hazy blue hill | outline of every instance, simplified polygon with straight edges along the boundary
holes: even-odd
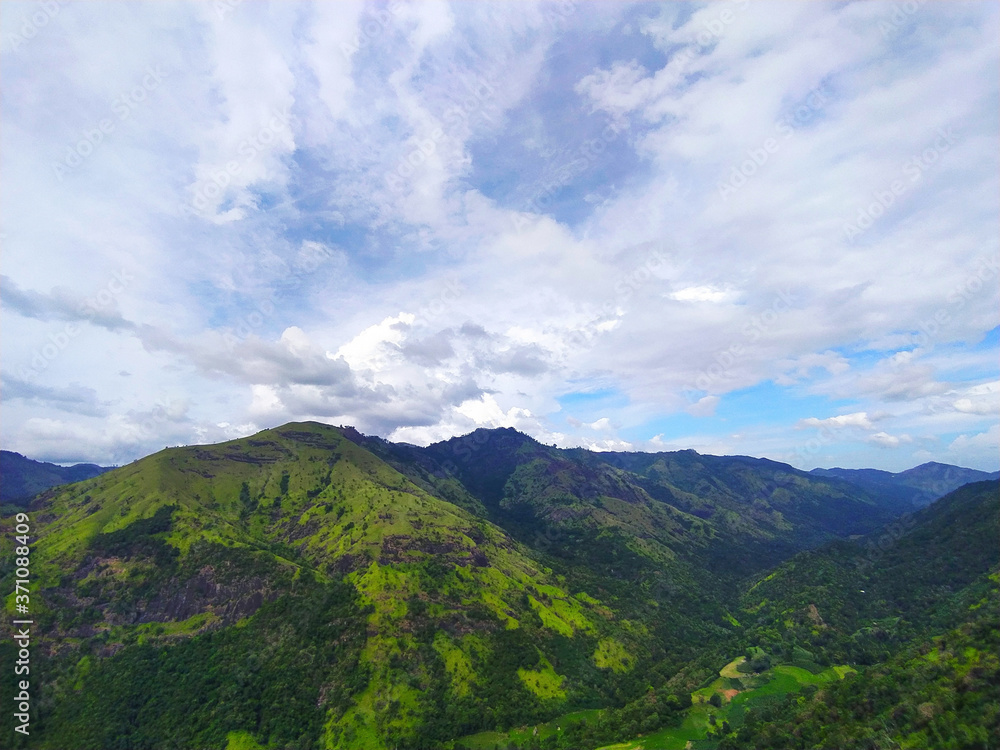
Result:
[[[1000,478],[1000,472],[987,472],[934,462],[929,462],[902,472],[895,473],[874,469],[845,469],[841,468],[823,469],[813,469],[811,473],[819,476],[839,478],[850,482],[872,493],[892,498],[903,504],[908,504],[915,508],[924,507],[940,497],[968,483]]]
[[[609,462],[630,472],[638,485],[656,499],[711,522],[725,543],[713,550],[713,563],[721,570],[741,569],[748,575],[752,570],[771,566],[795,552],[817,546],[830,539],[868,533],[881,527],[905,511],[907,506],[839,479],[819,477],[778,462],[742,456],[712,456],[687,450],[661,453],[597,453],[592,460]]]
[[[65,467],[50,463],[35,461],[15,452],[5,450],[0,452],[0,502],[25,506],[35,495],[52,487],[64,484],[82,481],[99,475],[111,469],[91,464],[81,464]]]

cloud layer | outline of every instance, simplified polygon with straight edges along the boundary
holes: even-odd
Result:
[[[42,460],[123,463],[167,445],[225,439],[293,419],[317,419],[422,444],[485,426],[514,426],[548,443],[606,449],[677,449],[769,456],[800,466],[872,466],[897,471],[929,459],[997,469],[1000,374],[998,368],[998,12],[993,4],[801,3],[728,1],[705,4],[545,3],[182,3],[172,4],[4,3],[0,8],[4,88],[0,91],[2,363],[2,445]]]

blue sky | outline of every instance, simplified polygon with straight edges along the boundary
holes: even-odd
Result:
[[[677,450],[770,457],[803,468],[837,465],[901,470],[931,459],[995,471],[1000,447],[998,180],[998,11],[995,3],[848,3],[398,2],[376,4],[267,2],[68,3],[0,3],[0,165],[1,443],[43,461],[123,463],[168,445],[224,440],[300,418],[350,425],[390,439],[425,444],[483,426],[513,426],[545,442],[604,450]]]

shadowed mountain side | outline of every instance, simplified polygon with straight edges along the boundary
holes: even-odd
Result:
[[[100,475],[111,468],[91,464],[78,464],[66,467],[50,463],[35,461],[15,452],[7,451],[0,451],[0,503],[26,506],[32,497],[52,487],[84,480]]]

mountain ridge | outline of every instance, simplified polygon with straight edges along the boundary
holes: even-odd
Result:
[[[829,469],[813,469],[811,473],[823,476],[840,478],[872,492],[880,493],[901,503],[910,505],[916,510],[968,483],[1000,478],[1000,471],[988,472],[937,462],[927,462],[900,472],[891,472],[875,469],[845,469],[837,467]]]
[[[390,443],[347,428],[299,421],[223,443],[169,448],[83,482],[49,489],[34,498],[29,509],[40,537],[31,550],[37,659],[43,678],[39,748],[59,748],[85,737],[81,747],[146,746],[224,747],[232,736],[274,747],[428,748],[477,731],[535,723],[573,709],[612,707],[654,729],[676,720],[690,701],[689,677],[746,639],[743,589],[774,566],[823,545],[906,521],[899,508],[839,478],[818,477],[766,459],[706,457],[691,451],[655,454],[605,454],[546,446],[512,429],[483,430],[426,447]],[[170,708],[162,720],[121,698],[130,691]],[[200,694],[226,718],[211,718],[170,686]],[[279,693],[292,695],[301,723],[285,719]],[[261,674],[251,679],[239,664],[250,653]],[[291,629],[286,620],[295,610],[311,614]],[[302,643],[315,657],[294,657]]]

